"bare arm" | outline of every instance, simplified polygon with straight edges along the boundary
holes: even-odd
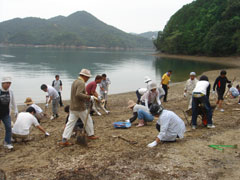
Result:
[[[35,127],[37,128],[45,134],[47,132],[39,125]]]

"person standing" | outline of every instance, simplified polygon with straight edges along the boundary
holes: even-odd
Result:
[[[99,83],[100,89],[100,94],[105,101],[105,106],[104,104],[105,109],[107,107],[108,95],[109,90],[109,86],[111,83],[110,79],[106,77],[108,76],[106,74],[102,74],[102,80],[100,84]]]
[[[197,125],[197,120],[199,105],[202,104],[206,110],[207,122],[207,128],[215,128],[212,121],[212,111],[209,100],[210,90],[211,85],[210,84],[207,76],[203,75],[202,75],[196,85],[196,86],[193,91],[192,100],[192,129],[196,129]]]
[[[55,88],[52,88],[54,87],[48,85],[42,84],[40,88],[42,89],[40,90],[44,90],[43,91],[48,93],[48,96],[46,98],[46,102],[47,102],[45,106],[48,107],[48,106],[52,101],[52,112],[53,114],[50,119],[52,120],[59,117],[58,114],[58,109],[59,99],[59,95]]]
[[[172,70],[167,70],[169,71],[165,73],[162,77],[162,81],[161,82],[163,90],[164,88],[165,93],[164,98],[164,102],[167,102],[167,98],[168,92],[169,87],[170,77],[172,73]]]
[[[13,146],[11,142],[11,137],[12,133],[11,126],[11,119],[10,112],[11,108],[13,108],[15,115],[16,118],[18,114],[18,109],[16,104],[12,90],[9,89],[11,85],[12,81],[11,77],[3,77],[2,80],[2,85],[0,89],[0,121],[1,119],[5,127],[5,132],[4,147],[8,149],[13,149]]]
[[[185,85],[184,92],[184,97],[186,97],[188,101],[188,109],[191,109],[192,107],[192,92],[196,85],[196,84],[198,81],[196,77],[196,73],[195,72],[191,72],[190,75],[190,79],[188,79]]]
[[[222,105],[224,99],[224,95],[226,87],[226,83],[230,83],[232,82],[228,80],[226,76],[227,72],[224,70],[223,69],[220,73],[220,76],[217,77],[214,83],[213,88],[213,93],[215,93],[215,89],[217,89],[218,98],[217,102],[216,103],[221,112],[224,112],[224,108],[223,110]],[[216,87],[217,85],[217,88]]]
[[[36,128],[37,128],[42,132],[44,133],[46,137],[50,135],[49,133],[45,131],[39,123],[35,116],[36,112],[34,108],[32,107],[28,107],[26,111],[27,112],[23,112],[19,113],[15,123],[14,124],[12,130],[12,136],[15,142],[17,141],[17,138],[19,138],[26,141],[29,140],[30,129],[33,124]]]
[[[94,135],[94,128],[92,119],[88,112],[86,105],[89,101],[94,101],[94,96],[90,96],[86,94],[85,84],[89,79],[92,76],[90,71],[87,69],[82,69],[79,74],[79,78],[72,83],[71,91],[70,108],[70,112],[68,121],[64,129],[63,135],[62,136],[62,140],[59,145],[65,146],[72,145],[68,141],[70,138],[74,127],[76,123],[79,118],[83,120],[83,124],[84,122],[87,117],[87,122],[84,126],[89,139],[93,140],[98,139],[98,137]]]
[[[156,128],[159,132],[158,136],[157,136],[156,140],[146,146],[153,148],[152,147],[158,146],[157,145],[161,142],[175,142],[177,137],[181,139],[184,138],[184,134],[186,130],[185,124],[184,123],[182,119],[173,112],[168,110],[166,110],[160,105],[156,105],[155,103],[150,109],[150,111],[153,116],[159,117],[159,119],[157,121]]]
[[[54,87],[57,91],[59,95],[59,103],[62,108],[64,106],[62,102],[61,91],[62,93],[62,81],[58,78],[60,78],[59,75],[56,75],[55,77],[55,81],[54,79],[52,83],[52,87]]]

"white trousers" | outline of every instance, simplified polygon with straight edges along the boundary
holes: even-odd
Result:
[[[84,124],[85,122],[87,114],[88,116],[88,118],[86,126],[85,123],[84,125],[87,135],[90,136],[94,135],[94,131],[92,118],[91,117],[88,113],[86,109],[85,111],[70,111],[70,112],[69,116],[68,121],[64,130],[62,137],[66,139],[70,139],[72,134],[73,129],[79,117],[82,121]]]

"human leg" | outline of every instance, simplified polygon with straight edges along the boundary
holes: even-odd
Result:
[[[197,120],[198,112],[199,98],[197,98],[193,97],[192,100],[192,126],[195,127],[197,126]]]
[[[140,120],[144,120],[146,122],[152,122],[154,119],[154,117],[150,114],[140,109],[139,111],[138,109],[138,119]]]
[[[70,112],[69,116],[68,121],[64,129],[63,136],[62,134],[63,141],[65,141],[69,139],[70,139],[70,138],[72,134],[73,129],[79,117],[78,116],[78,112],[74,111],[70,111]]]
[[[83,122],[84,126],[88,136],[92,136],[94,135],[94,131],[93,122],[91,117],[87,111],[87,110],[79,112],[78,111],[79,117]],[[85,123],[86,117],[87,119],[88,117],[87,121],[86,125]]]
[[[212,111],[208,97],[204,96],[201,98],[202,103],[204,106],[206,110],[207,118],[207,125],[212,125],[213,124],[212,121]]]
[[[59,100],[59,96],[57,99],[53,99],[52,102],[52,108],[53,116],[58,117],[58,108]]]
[[[3,123],[5,127],[5,138],[4,140],[6,144],[11,144],[11,137],[12,133],[11,124],[11,119],[10,115],[7,115],[3,117],[2,120]]]
[[[164,89],[165,93],[164,98],[164,102],[168,101],[167,100],[168,89],[167,85],[164,85],[163,83],[162,88]]]
[[[136,92],[137,100],[138,98],[137,103],[138,105],[140,102],[141,96],[143,96],[139,93],[138,89]]]
[[[61,92],[58,92],[59,96],[59,103],[61,107],[63,106],[61,94]]]

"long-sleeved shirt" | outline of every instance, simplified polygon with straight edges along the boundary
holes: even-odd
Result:
[[[215,91],[216,85],[217,87],[218,92],[220,90],[221,91],[225,91],[226,85],[226,83],[230,83],[232,82],[228,80],[227,77],[223,77],[219,76],[220,77],[217,77],[214,83],[213,87],[213,91]]]
[[[191,94],[192,94],[193,91],[198,81],[195,77],[193,80],[189,79],[187,81],[185,85],[184,91],[186,91],[186,93]]]
[[[100,92],[103,91],[101,92],[108,91],[108,87],[111,83],[111,82],[109,78],[106,78],[106,80],[102,80],[100,84],[99,83],[100,88]],[[101,88],[102,88],[102,89],[101,90]]]
[[[158,90],[158,89],[154,92],[153,92],[150,90],[149,90],[145,93],[144,94],[141,98],[141,101],[144,102],[146,107],[149,108],[148,105],[149,104],[151,104],[155,102],[160,105],[161,103],[160,98],[160,94]]]
[[[14,110],[14,113],[17,114],[18,113],[18,109],[15,101],[14,95],[12,90],[8,89],[9,90],[5,90],[2,88],[1,87],[0,91],[5,92],[9,92],[10,96],[9,109],[9,115],[11,112],[11,110]]]
[[[168,110],[163,110],[157,122],[160,126],[160,132],[157,137],[162,141],[175,141],[176,137],[183,138],[186,130],[185,125],[182,119],[173,112]]]
[[[133,116],[129,119],[131,123],[135,121],[137,119],[138,115],[138,110],[140,110],[140,109],[148,113],[150,113],[148,108],[147,107],[142,105],[136,104],[133,108]]]

